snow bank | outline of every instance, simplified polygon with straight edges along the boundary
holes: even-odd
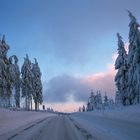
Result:
[[[140,140],[140,105],[132,105],[134,106],[125,107],[113,108],[115,109],[101,111],[97,110],[91,112],[77,113],[72,114],[71,117],[76,123],[80,124],[82,128],[84,128],[99,140],[106,140],[104,139],[111,140],[134,140]]]
[[[30,123],[38,120],[41,119],[51,116],[55,115],[54,114],[43,112],[26,111],[13,111],[6,109],[0,108],[0,135],[1,135],[8,132],[12,131]]]
[[[116,107],[115,109],[115,107],[111,109],[101,110],[97,110],[90,112],[85,112],[85,114],[89,114],[95,116],[95,115],[97,116],[101,116],[109,118],[119,119],[127,121],[136,122],[140,122],[140,104],[136,105],[128,106],[123,107],[125,106]]]

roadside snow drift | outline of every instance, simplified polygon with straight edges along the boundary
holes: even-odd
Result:
[[[54,116],[54,114],[43,112],[26,111],[11,111],[7,109],[4,109],[0,108],[0,135],[1,135],[8,132],[12,131],[30,123],[36,121],[47,117]]]
[[[80,113],[76,113],[71,115],[71,118],[77,123],[81,125],[82,126],[80,127],[85,129],[98,139],[101,140],[140,140],[140,105],[133,105],[133,106],[117,108],[116,109],[100,111],[98,110],[90,112]]]

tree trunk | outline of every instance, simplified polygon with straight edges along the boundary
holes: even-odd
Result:
[[[31,111],[32,109],[32,98],[31,100]]]
[[[25,109],[28,110],[28,101],[27,96],[26,94],[25,103],[26,101],[25,105]]]
[[[39,103],[37,103],[37,108],[39,111]]]
[[[35,101],[35,111],[37,111],[37,106],[38,108],[37,104],[37,101]]]

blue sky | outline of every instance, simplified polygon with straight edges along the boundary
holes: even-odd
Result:
[[[8,44],[10,45],[10,49],[8,53],[8,56],[15,54],[19,57],[21,67],[25,54],[28,53],[32,61],[35,56],[39,63],[42,73],[42,77],[43,83],[46,83],[45,88],[47,88],[47,83],[53,79],[53,78],[65,75],[77,76],[83,76],[95,74],[101,72],[107,71],[106,65],[113,62],[111,58],[113,53],[117,51],[117,44],[116,33],[119,32],[123,37],[125,42],[128,42],[128,35],[129,27],[128,29],[129,20],[128,13],[124,10],[129,9],[137,18],[140,22],[140,8],[139,10],[140,0],[70,0],[26,0],[0,0],[0,33],[6,35],[6,39]]]

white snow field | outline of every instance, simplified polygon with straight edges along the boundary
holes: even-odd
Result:
[[[140,140],[140,105],[136,105],[128,107],[122,107],[118,109],[101,111],[96,111],[81,113],[74,113],[70,115],[58,115],[47,113],[37,112],[15,111],[11,111],[3,109],[0,109],[0,140]]]
[[[140,105],[133,105],[133,106],[117,108],[113,110],[97,111],[88,112],[82,113],[76,113],[72,115],[71,116],[72,120],[78,124],[93,136],[95,136],[96,139],[103,140],[140,140]]]

